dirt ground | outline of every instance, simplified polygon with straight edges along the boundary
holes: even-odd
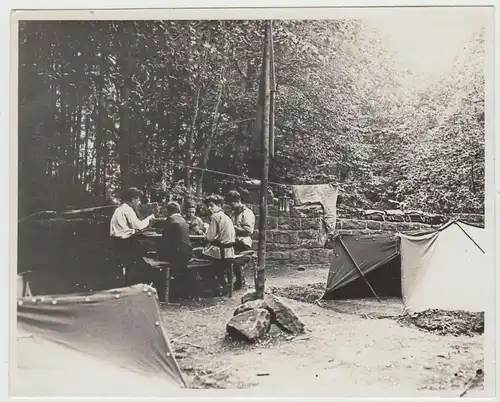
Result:
[[[382,304],[374,300],[354,300],[329,302],[328,308],[309,302],[285,299],[309,329],[305,335],[293,338],[273,326],[267,338],[255,345],[236,343],[226,337],[225,326],[240,302],[243,291],[236,292],[233,298],[212,298],[199,301],[185,300],[178,303],[162,306],[162,316],[176,356],[191,388],[246,389],[256,396],[278,395],[285,396],[421,396],[438,394],[442,396],[458,397],[483,370],[483,335],[467,336],[441,335],[422,331],[415,327],[400,324],[395,318],[403,311],[401,301],[397,299],[383,300]],[[322,284],[326,279],[327,269],[320,267],[303,271],[294,270],[274,270],[268,273],[266,286],[276,294],[286,287]],[[474,393],[473,388],[467,395]]]

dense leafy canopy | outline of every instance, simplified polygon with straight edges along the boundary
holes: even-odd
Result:
[[[172,191],[213,192],[224,177],[184,167],[188,165],[257,178],[259,173],[251,163],[256,147],[254,129],[258,86],[263,47],[263,21],[22,21],[19,32],[19,177],[20,215],[44,209],[59,209],[100,204],[121,186],[136,185],[151,193]],[[407,207],[436,212],[482,212],[484,208],[484,34],[480,32],[469,40],[451,73],[415,90],[407,83],[417,77],[396,67],[393,56],[380,38],[358,20],[329,20],[321,21],[274,21],[274,37],[276,80],[276,155],[271,167],[270,181],[291,184],[338,181],[344,190],[342,202],[359,207],[377,207],[391,199],[407,203]]]

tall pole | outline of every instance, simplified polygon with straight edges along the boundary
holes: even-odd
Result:
[[[269,85],[270,89],[270,93],[269,120],[269,141],[270,147],[269,151],[271,162],[271,164],[274,159],[274,155],[275,151],[274,144],[274,126],[275,102],[276,82],[275,77],[274,54],[274,50],[272,28],[272,21],[270,21],[270,33],[268,38],[270,59],[269,66],[269,73],[270,81]]]
[[[264,91],[264,95],[263,120],[261,138],[261,158],[262,162],[260,195],[259,218],[258,258],[257,271],[255,277],[255,284],[256,296],[260,298],[264,298],[265,282],[266,248],[267,205],[268,184],[269,164],[269,139],[270,117],[270,49],[271,21],[267,20],[265,24],[265,42],[263,63]]]

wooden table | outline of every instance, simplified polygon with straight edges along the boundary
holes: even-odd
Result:
[[[159,239],[162,237],[162,233],[160,233],[156,231],[145,231],[137,234],[138,236],[143,237],[149,239]],[[205,241],[206,237],[205,235],[189,235],[189,239],[193,242],[198,242]]]
[[[157,247],[155,246],[154,254],[156,258],[148,257],[143,258],[145,262],[151,266],[160,270],[162,283],[157,284],[157,290],[159,294],[159,299],[169,304],[170,298],[170,294],[172,267],[169,262],[159,260],[158,257]],[[229,297],[233,296],[234,289],[233,278],[233,259],[217,261],[217,264],[222,264],[228,276],[229,288]],[[215,266],[214,261],[192,259],[188,264],[186,268],[189,269],[203,269]],[[155,231],[146,231],[138,234],[139,238],[143,238],[145,240],[153,240],[155,243],[162,238],[162,234]],[[203,244],[206,240],[206,235],[190,235],[189,238],[194,243]]]
[[[162,239],[162,234],[154,231],[146,231],[137,234],[139,240],[149,241],[151,246],[151,241],[154,245],[152,250],[150,246],[150,253],[156,255],[158,258],[158,242]],[[199,247],[205,245],[207,241],[205,235],[189,235],[189,238],[194,247]]]
[[[152,267],[160,270],[161,278],[162,279],[160,284],[155,284],[158,292],[159,300],[168,304],[170,302],[172,271],[172,267],[170,263],[165,261],[161,261],[153,258],[143,257],[144,261]],[[194,260],[189,263],[186,268],[189,269],[201,269],[210,267],[214,265],[214,262],[206,260]],[[228,263],[227,271],[229,278],[229,296],[233,297],[233,267],[232,263]]]
[[[163,235],[156,231],[148,230],[137,235],[145,240],[152,240],[155,244],[155,249],[153,252],[155,258],[148,257],[144,257],[145,262],[151,266],[160,269],[162,283],[157,285],[157,290],[161,301],[170,302],[171,272],[171,264],[165,261],[159,261],[158,256],[156,243]],[[244,265],[249,262],[255,263],[255,251],[246,251],[232,258],[220,260],[217,263],[222,265],[228,276],[229,286],[229,297],[233,296],[234,287],[233,280],[233,267],[235,263]],[[209,260],[202,260],[192,259],[187,266],[187,269],[204,269],[214,266],[214,262]],[[190,235],[189,238],[194,243],[202,244],[206,242],[206,235]]]

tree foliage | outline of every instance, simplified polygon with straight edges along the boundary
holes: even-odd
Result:
[[[255,145],[254,128],[258,86],[263,48],[263,21],[29,21],[19,24],[19,199],[21,216],[38,210],[88,206],[102,203],[122,186],[137,185],[153,196],[182,189],[184,194],[216,191],[222,177],[186,167],[192,166],[252,177],[258,174],[251,163]],[[484,38],[481,32],[468,43],[451,74],[427,87],[414,90],[404,85],[410,73],[398,70],[385,45],[359,20],[327,20],[323,21],[275,21],[274,38],[277,88],[275,156],[271,170],[271,181],[287,184],[311,183],[329,180],[341,183],[347,201],[355,206],[373,206],[391,199],[407,202],[408,206],[436,212],[482,212],[484,208]]]

